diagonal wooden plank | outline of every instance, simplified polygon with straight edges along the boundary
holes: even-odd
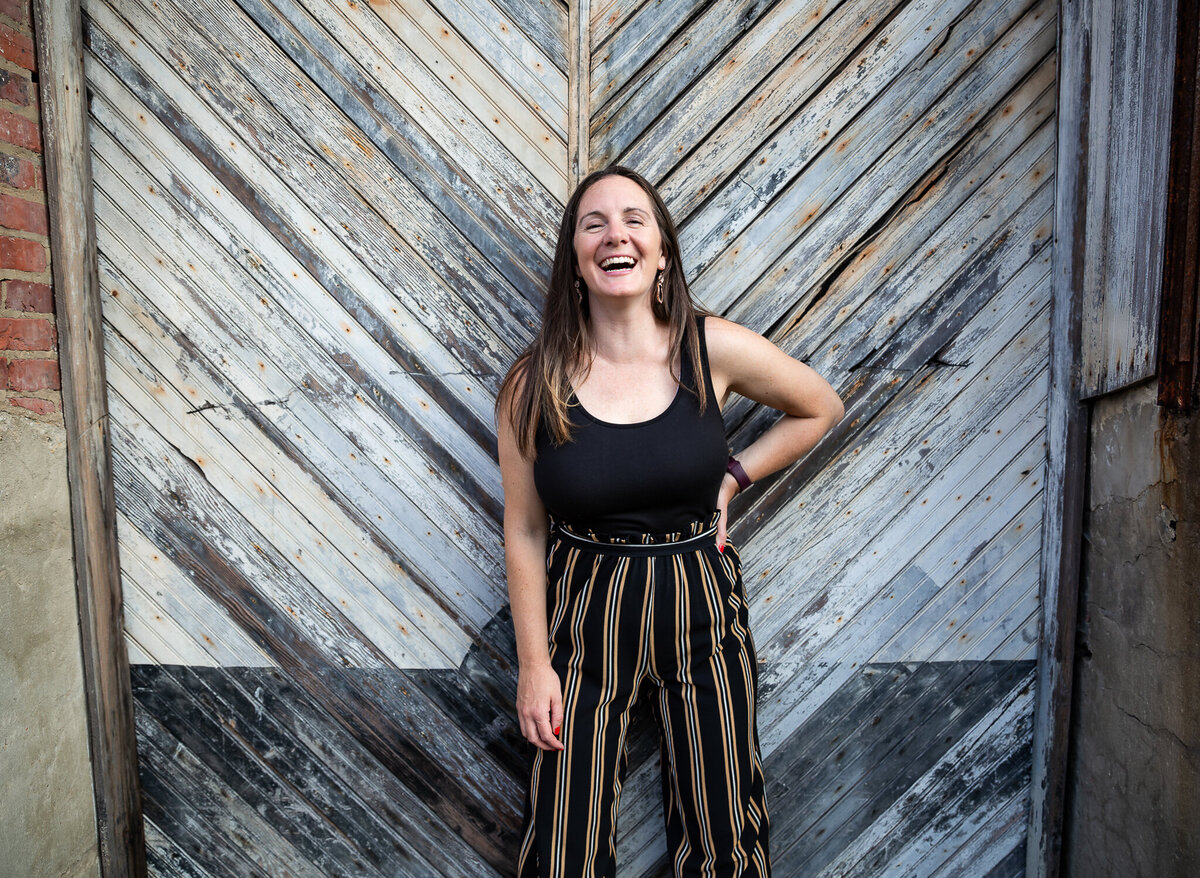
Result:
[[[672,164],[683,158],[696,142],[684,133],[689,122],[705,130],[729,112],[743,94],[778,64],[780,57],[806,38],[817,38],[827,17],[837,15],[837,8],[809,0],[785,0],[765,11],[752,28],[731,44],[726,43],[724,21],[717,17],[700,18],[674,40],[680,50],[669,54],[666,63],[647,70],[646,76],[627,85],[625,101],[614,101],[592,120],[592,152],[594,165],[617,160],[641,169],[651,180],[661,179]],[[723,95],[728,105],[720,105],[718,97]]]
[[[513,186],[510,181],[525,176],[515,168],[512,178],[493,182],[485,168],[475,165],[464,168],[449,158],[391,97],[372,84],[364,75],[357,64],[345,58],[327,32],[290,0],[269,5],[263,0],[240,0],[239,5],[260,29],[358,126],[366,140],[406,173],[429,199],[437,201],[448,221],[468,237],[510,282],[519,288],[527,287],[530,268],[544,264],[547,244],[531,237],[532,230],[545,229],[556,211],[552,197],[537,198],[542,188]],[[459,139],[447,133],[445,143],[457,143]],[[464,153],[458,157],[465,160],[470,154]]]
[[[546,107],[515,91],[493,66],[507,64],[509,70],[553,70],[548,59],[526,58],[519,61],[504,55],[480,55],[470,41],[459,38],[434,11],[422,3],[337,6],[315,0],[305,0],[307,11],[379,85],[382,92],[394,97],[449,155],[456,156],[465,147],[478,151],[486,164],[488,179],[521,189],[539,186],[560,205],[566,198],[565,106]],[[557,91],[565,91],[565,79],[548,86],[543,99]]]
[[[680,41],[672,48],[667,47],[679,29],[687,27],[696,13],[727,22],[749,23],[757,17],[764,0],[699,0],[667,3],[628,4],[628,10],[616,10],[599,3],[600,22],[594,18],[590,34],[591,42],[590,106],[593,117],[601,113],[608,98],[627,100],[627,87],[634,76],[650,63],[655,67],[673,63],[672,55],[696,51],[691,43]]]

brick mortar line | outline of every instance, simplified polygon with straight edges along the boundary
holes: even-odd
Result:
[[[47,206],[44,189],[38,188],[20,189],[1,182],[0,183],[0,194],[6,194],[36,204]]]
[[[59,348],[51,348],[48,350],[7,350],[0,347],[0,360],[6,360],[11,363],[14,360],[53,360],[55,363],[59,361]]]
[[[55,313],[51,312],[29,311],[17,309],[4,308],[0,308],[0,318],[8,318],[19,319],[23,318],[36,319],[45,319],[53,325],[56,323]]]

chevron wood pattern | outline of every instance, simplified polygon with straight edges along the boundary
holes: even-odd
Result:
[[[615,160],[642,169],[662,188],[679,226],[695,292],[708,307],[762,332],[830,378],[847,400],[847,418],[807,460],[742,499],[733,533],[743,545],[763,674],[762,726],[771,791],[774,867],[784,875],[1023,874],[1037,617],[1055,136],[1055,5],[1047,2],[729,2],[704,4],[597,4],[593,13],[591,155],[594,166]],[[637,865],[630,874],[664,874],[652,756],[625,793],[620,854]],[[740,400],[724,412],[735,449],[766,428],[771,414]]]
[[[95,194],[127,639],[132,660],[149,861],[153,875],[512,875],[529,752],[514,722],[515,655],[504,583],[500,492],[491,409],[500,378],[535,327],[559,213],[569,189],[569,8],[559,0],[85,0],[84,13]],[[1037,626],[1055,143],[1055,4],[1049,0],[640,0],[581,3],[590,51],[585,152],[593,167],[620,160],[659,183],[680,226],[689,276],[704,305],[762,332],[830,378],[847,399],[847,419],[804,461],[739,498],[733,534],[744,558],[762,674],[761,714],[776,875],[1023,875]],[[633,737],[618,829],[621,876],[666,876],[656,743],[646,714]],[[767,427],[771,414],[739,399],[723,413],[735,449]]]

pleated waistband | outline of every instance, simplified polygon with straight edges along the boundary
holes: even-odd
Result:
[[[714,543],[719,513],[715,512],[709,521],[694,521],[686,530],[664,534],[605,535],[588,529],[580,529],[561,521],[552,522],[551,537],[575,547],[602,554],[620,555],[638,557],[677,554],[702,548]]]

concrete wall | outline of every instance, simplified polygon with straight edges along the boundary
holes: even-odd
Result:
[[[0,781],[0,876],[79,876],[99,874],[91,774],[88,758],[81,657],[71,549],[71,534],[65,458],[65,431],[61,426],[0,412],[0,601]]]
[[[0,878],[99,875],[91,770],[88,758],[79,622],[76,600],[58,359],[35,69],[36,57],[29,0],[0,0]]]
[[[1089,456],[1089,493],[1085,525],[1064,853],[1064,874],[1087,878],[1099,876],[1194,876],[1200,873],[1200,443],[1200,415],[1172,416],[1156,406],[1154,381],[1101,397],[1093,404]]]

